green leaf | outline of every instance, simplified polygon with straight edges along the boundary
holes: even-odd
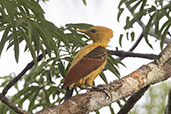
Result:
[[[12,25],[7,25],[5,32],[3,34],[2,38],[0,42],[0,57],[1,55],[1,54],[5,44],[9,39],[8,34],[10,30],[11,26]]]
[[[170,20],[171,20],[171,16],[169,15],[170,13],[163,9],[159,10]]]
[[[157,11],[156,13],[154,22],[155,26],[155,33],[159,36],[159,12]],[[158,37],[158,38],[159,38],[160,37]]]
[[[142,0],[138,1],[135,5],[131,7],[130,11],[131,11],[133,14],[135,10],[139,5],[142,1],[140,1]]]
[[[100,113],[97,109],[96,114],[100,114]]]
[[[29,36],[23,31],[19,28],[23,37],[24,37],[24,41],[25,40],[30,52],[31,52],[31,54],[35,63],[37,63],[37,61],[34,47],[31,42],[31,35],[29,31]]]
[[[165,41],[166,36],[171,25],[171,22],[165,29],[162,35],[161,36],[160,48],[163,49],[164,39]]]
[[[93,26],[92,24],[82,23],[70,23],[72,24],[67,24],[65,25],[69,28],[74,28],[83,29],[87,29]]]
[[[108,57],[107,64],[105,67],[107,67],[105,68],[109,70],[115,75],[119,78],[120,77],[120,73],[119,72],[115,66],[118,66],[118,62],[110,55],[108,53]]]
[[[134,41],[135,35],[135,33],[133,32],[131,32],[131,41]]]
[[[65,68],[62,62],[62,61],[59,60],[58,67],[60,72],[63,77],[65,76]]]
[[[110,103],[109,107],[111,114],[115,114],[114,109],[113,109],[111,104]]]
[[[30,113],[34,108],[35,102],[40,90],[40,88],[36,88],[38,89],[33,93],[32,91],[32,93],[29,105],[28,110]]]
[[[82,0],[83,4],[86,6],[87,5],[86,0]]]
[[[149,13],[151,13],[157,10],[155,6],[153,6],[147,9],[148,14]]]
[[[108,84],[108,82],[104,73],[102,71],[100,74],[101,79],[107,84]]]
[[[122,48],[122,44],[123,34],[120,34],[119,39],[119,43]]]
[[[154,13],[150,18],[145,28],[144,33],[145,40],[148,45],[152,48],[153,48],[148,39],[148,35],[152,22],[154,17],[156,13]]]
[[[9,112],[9,107],[2,103],[0,105],[0,109],[2,114],[6,114],[7,112],[8,110]]]
[[[120,0],[118,7],[118,9],[120,9],[122,4],[126,1],[124,0]]]
[[[147,2],[147,0],[142,0],[143,3],[142,4],[140,8],[140,12],[144,10],[146,8],[144,8]]]
[[[160,29],[159,34],[159,39],[161,35],[163,30],[164,30],[165,27],[171,23],[170,20],[167,20],[162,26]]]
[[[128,41],[129,39],[129,32],[126,32],[126,37]]]
[[[130,0],[128,1],[124,0],[126,5],[130,5],[135,2],[137,2],[137,0]]]
[[[14,44],[15,58],[18,64],[19,54],[19,41],[16,29],[17,28],[13,27],[13,31],[12,35],[13,33]]]
[[[124,10],[124,8],[119,8],[119,11],[117,15],[117,21],[119,22],[120,17]]]
[[[126,24],[124,28],[125,30],[129,28],[130,24],[130,17],[128,15],[126,19]]]

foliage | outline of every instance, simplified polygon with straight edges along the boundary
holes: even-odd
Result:
[[[150,87],[149,91],[143,96],[145,97],[141,99],[146,99],[143,103],[139,104],[139,103],[136,104],[134,108],[129,114],[149,114],[153,113],[158,114],[163,114],[165,112],[165,108],[167,104],[167,99],[168,93],[171,87],[170,82],[170,80],[167,81],[162,83],[163,84],[157,85]],[[139,101],[142,102],[141,100]]]
[[[79,51],[81,47],[85,46],[90,41],[88,37],[82,34],[77,33],[75,29],[84,29],[88,28],[93,25],[82,23],[72,24],[68,24],[62,27],[57,27],[52,23],[46,20],[44,16],[44,12],[40,5],[40,0],[0,0],[0,30],[3,34],[0,43],[0,56],[5,49],[5,45],[7,45],[7,50],[10,48],[14,48],[14,52],[15,58],[17,62],[19,61],[21,46],[20,46],[22,42],[25,42],[25,51],[27,51],[31,54],[33,59],[36,64],[28,73],[24,75],[22,79],[14,86],[17,92],[13,96],[9,96],[11,101],[16,104],[20,107],[25,109],[31,113],[37,112],[37,111],[48,107],[54,104],[59,104],[63,102],[64,90],[60,90],[63,83],[63,78],[70,65],[75,54]],[[163,9],[163,5],[160,0],[155,2],[156,6],[148,6],[147,0],[135,0],[129,1],[121,0],[119,5],[118,22],[122,12],[126,9],[122,8],[124,3],[127,5],[131,5],[131,11],[135,14],[131,17],[127,15],[125,30],[131,29],[136,21],[140,19],[144,16],[149,15],[150,18],[144,31],[146,42],[152,47],[148,39],[149,27],[153,25],[156,33],[161,41],[161,49],[163,46],[163,42],[171,24],[168,20],[171,18],[168,14],[170,11],[170,3],[164,11]],[[118,64],[123,64],[118,60],[114,59],[112,55],[108,55],[108,62],[105,69],[111,72],[119,78],[120,74],[118,70]],[[2,76],[0,77],[4,82],[0,86],[2,88],[6,86],[9,81],[15,77],[15,75],[11,75],[7,76]],[[10,112],[10,114],[15,114],[15,112],[11,110],[6,106],[0,103],[0,109],[3,114]],[[99,75],[107,85],[108,81],[104,72]],[[127,32],[127,36],[131,35],[132,41],[135,40],[135,32],[131,30],[131,33]],[[42,52],[44,59],[37,64],[37,58]],[[166,17],[167,22],[163,23],[160,28],[159,24],[163,17]],[[109,108],[112,114],[115,112],[111,104]],[[120,37],[120,43],[122,45],[123,33]],[[121,107],[122,105],[119,100],[117,104]],[[86,0],[82,0],[86,6]],[[78,94],[78,90],[76,88],[76,94]],[[21,83],[24,85],[21,87]],[[97,113],[101,113],[98,110]]]
[[[31,53],[33,59],[36,64],[28,73],[23,76],[22,80],[15,84],[16,94],[10,96],[11,101],[16,104],[20,107],[28,110],[28,112],[33,113],[38,109],[46,108],[54,104],[60,104],[63,100],[64,92],[61,88],[63,81],[63,77],[65,76],[66,72],[70,65],[75,54],[79,51],[81,47],[85,46],[89,40],[87,36],[77,33],[75,29],[86,29],[93,25],[80,23],[76,24],[67,24],[66,26],[58,28],[52,23],[48,21],[44,18],[44,12],[40,5],[39,6],[39,1],[33,0],[12,0],[14,1],[6,0],[1,0],[0,3],[1,10],[0,11],[1,14],[0,25],[1,26],[0,31],[4,33],[0,42],[0,56],[6,44],[8,49],[13,47],[16,61],[19,61],[20,44],[25,41],[25,50]],[[115,75],[119,77],[119,72],[117,69],[119,61],[117,61],[110,55],[108,65],[105,67]],[[15,75],[11,76],[4,76],[0,77],[5,81],[0,85],[0,87],[4,87]],[[0,108],[1,112],[5,114],[9,111],[8,107],[0,103]],[[37,62],[37,56],[43,52],[44,59],[38,63]],[[105,83],[108,83],[106,77],[104,73],[102,73],[101,76]],[[16,113],[14,111],[10,110],[10,114]],[[23,87],[21,87],[21,82],[23,83]],[[27,106],[23,105],[28,102]]]
[[[144,38],[147,44],[152,48],[152,44],[149,41],[148,37],[150,30],[150,28],[154,28],[154,34],[157,34],[157,38],[159,39],[161,43],[160,44],[162,50],[164,42],[166,36],[169,32],[169,29],[171,25],[171,17],[169,14],[171,10],[171,5],[170,1],[158,0],[154,0],[154,2],[146,0],[121,0],[118,6],[119,11],[118,13],[117,20],[119,21],[121,16],[125,9],[124,7],[126,6],[129,11],[131,12],[132,16],[129,16],[129,14],[126,18],[126,23],[124,27],[124,28],[127,32],[126,33],[128,39],[129,39],[128,36],[130,35],[133,42],[134,38],[135,31],[132,31],[133,25],[137,22],[141,20],[142,22],[143,18],[143,17],[148,18],[149,18],[145,26],[146,26],[144,30]],[[122,41],[123,34],[121,34],[120,37],[120,45]]]

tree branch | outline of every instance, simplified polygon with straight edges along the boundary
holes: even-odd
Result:
[[[142,89],[138,92],[136,93],[128,99],[124,106],[120,109],[119,113],[121,114],[122,112],[122,114],[130,112],[128,111],[131,110],[135,104],[142,96],[149,87],[146,89]],[[135,45],[135,47],[133,46],[130,50],[134,49],[132,50],[136,49],[135,48],[139,43],[143,37],[143,33],[145,28],[145,24],[140,20],[137,20],[137,23],[142,27],[143,31],[134,45]],[[152,27],[150,27],[149,35],[153,36],[157,38],[158,38],[154,31]],[[125,4],[128,9],[131,13],[133,16],[134,14],[134,12],[131,12],[130,8],[131,10],[131,7],[129,5]],[[167,37],[165,40],[165,43],[167,43],[171,42],[171,38],[170,41]],[[167,5],[164,7],[165,9],[169,8],[169,5]],[[119,57],[122,59],[123,59],[123,57]]]
[[[5,88],[3,89],[2,94],[5,96],[9,89],[22,77],[27,71],[33,67],[34,63],[34,61],[31,61],[31,62],[27,64],[27,65],[15,78],[9,82]],[[38,56],[37,60],[38,62],[43,58],[43,54],[42,54]]]
[[[0,98],[1,102],[5,104],[17,113],[20,114],[29,114],[27,112],[23,110],[16,106],[14,105],[16,104],[14,104],[6,97],[2,94],[0,92]]]
[[[139,37],[135,43],[129,50],[129,51],[133,51],[138,45],[142,39],[144,35],[144,34],[143,30]]]
[[[129,51],[133,51],[138,45],[142,39],[143,37],[143,32],[142,32],[139,37],[135,43],[129,50]],[[121,60],[125,58],[124,55],[123,57],[120,57],[117,59]]]
[[[32,62],[28,63],[26,67],[12,80],[11,80],[3,90],[1,94],[0,92],[0,99],[2,103],[6,104],[6,105],[17,113],[20,114],[27,114],[27,112],[23,110],[16,106],[14,105],[16,104],[14,104],[5,96],[9,89],[23,76],[27,71],[33,67],[35,63],[33,62],[35,61],[30,61]],[[38,56],[37,60],[38,62],[43,58],[43,54],[42,54]]]
[[[109,54],[118,56],[122,58],[129,57],[136,57],[150,59],[156,59],[158,56],[154,54],[147,54],[135,53],[131,52],[119,51],[120,50],[115,51],[111,50],[107,50],[107,51]]]
[[[117,114],[127,114],[134,106],[137,101],[143,96],[146,91],[150,86],[151,85],[147,85],[147,86],[143,88],[139,91],[130,97],[124,105]]]
[[[68,100],[64,101],[64,103],[58,106],[53,106],[41,111],[35,114],[53,114],[51,113],[60,114],[79,114],[83,113],[86,114],[92,111],[95,111],[116,101],[134,94],[143,88],[150,84],[154,84],[168,79],[171,75],[171,44],[169,44],[160,54],[159,58],[148,64],[144,65],[130,74],[118,80],[116,80],[109,84],[105,85],[99,85],[98,88],[99,89],[104,91],[91,91],[84,94],[78,95],[73,97]]]

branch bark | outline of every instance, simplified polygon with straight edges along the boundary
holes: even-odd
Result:
[[[13,103],[6,97],[2,94],[0,92],[0,98],[1,102],[5,104],[9,107],[14,111],[19,114],[29,114],[27,112],[18,107]]]
[[[171,44],[168,44],[166,48],[160,53],[159,58],[148,64],[144,65],[138,69],[126,76],[118,80],[116,80],[111,83],[107,85],[99,85],[97,89],[102,90],[104,91],[90,91],[84,94],[78,95],[73,97],[62,104],[57,106],[55,105],[46,109],[36,113],[37,114],[86,114],[92,111],[95,111],[116,101],[129,96],[132,95],[148,85],[158,83],[162,81],[167,80],[170,76],[171,78]]]

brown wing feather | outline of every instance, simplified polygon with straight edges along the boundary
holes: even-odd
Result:
[[[107,55],[106,49],[104,47],[98,46],[100,47],[97,47],[93,50],[90,52],[85,56],[75,65],[68,71],[65,78],[63,87],[61,88],[66,88],[72,84],[73,83],[79,80],[90,73],[95,70],[104,63],[105,60]]]
[[[72,84],[73,83],[79,80],[90,73],[95,70],[101,65],[104,63],[105,59],[101,60],[97,60],[86,58],[84,58],[79,62],[72,68],[70,70],[67,74],[65,79],[64,82],[63,88],[65,88]]]

